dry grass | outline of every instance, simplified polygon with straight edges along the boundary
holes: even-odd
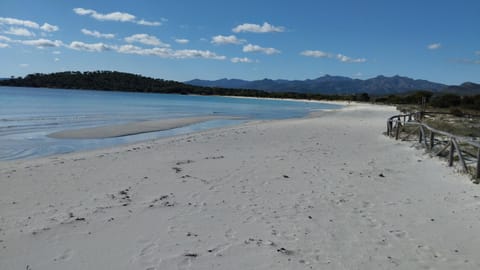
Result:
[[[442,114],[430,114],[426,115],[423,121],[428,125],[434,128],[453,134],[460,136],[464,136],[471,137],[480,138],[480,115],[478,115],[478,112],[465,110],[461,111],[463,114],[463,116],[456,116],[450,113],[454,110],[450,109],[427,108],[427,106],[426,111],[431,112],[438,112]],[[420,110],[419,106],[411,105],[403,105],[396,108],[405,113],[414,112]]]

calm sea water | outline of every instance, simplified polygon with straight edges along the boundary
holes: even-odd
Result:
[[[333,109],[341,107],[336,105],[309,102],[222,97],[214,96],[198,96],[159,94],[69,90],[57,89],[0,87],[0,160],[10,160],[37,157],[83,150],[107,147],[116,145],[192,132],[211,128],[238,124],[246,121],[264,119],[279,119],[301,117],[315,110]],[[239,116],[244,120],[214,120],[166,131],[147,133],[116,138],[80,140],[56,139],[46,137],[50,133],[63,130],[148,120],[200,116],[208,115]]]

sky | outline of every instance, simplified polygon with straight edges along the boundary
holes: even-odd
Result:
[[[223,78],[254,80],[267,78],[297,80],[314,79],[328,74],[363,79],[371,78],[379,75],[392,76],[397,75],[449,84],[460,84],[467,81],[480,83],[480,0],[404,0],[400,1],[384,0],[247,0],[237,1],[215,0],[84,0],[80,1],[40,0],[0,0],[0,77],[23,76],[32,73],[46,73],[68,71],[114,70],[169,80],[184,81],[198,78],[212,80]]]

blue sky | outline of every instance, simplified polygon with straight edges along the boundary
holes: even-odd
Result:
[[[116,70],[171,80],[184,81],[196,78],[207,79],[234,78],[253,80],[266,78],[277,79],[312,79],[328,74],[365,79],[381,75],[399,75],[451,84],[459,84],[466,81],[480,82],[480,0],[447,1],[330,0],[263,1],[259,0],[228,1],[222,0],[160,0],[116,1],[0,0],[0,77],[21,76],[31,73],[46,73],[71,70]]]

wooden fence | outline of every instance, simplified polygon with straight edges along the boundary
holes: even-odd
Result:
[[[459,161],[464,172],[473,173],[474,177],[474,183],[480,184],[480,143],[472,138],[454,135],[450,133],[433,128],[426,124],[422,120],[425,115],[431,115],[437,113],[429,112],[416,112],[414,113],[397,115],[390,117],[387,121],[387,130],[386,135],[390,137],[395,137],[396,140],[400,139],[407,140],[413,135],[418,134],[418,142],[424,146],[430,153],[436,156],[448,155],[448,165],[453,166],[455,161]]]

